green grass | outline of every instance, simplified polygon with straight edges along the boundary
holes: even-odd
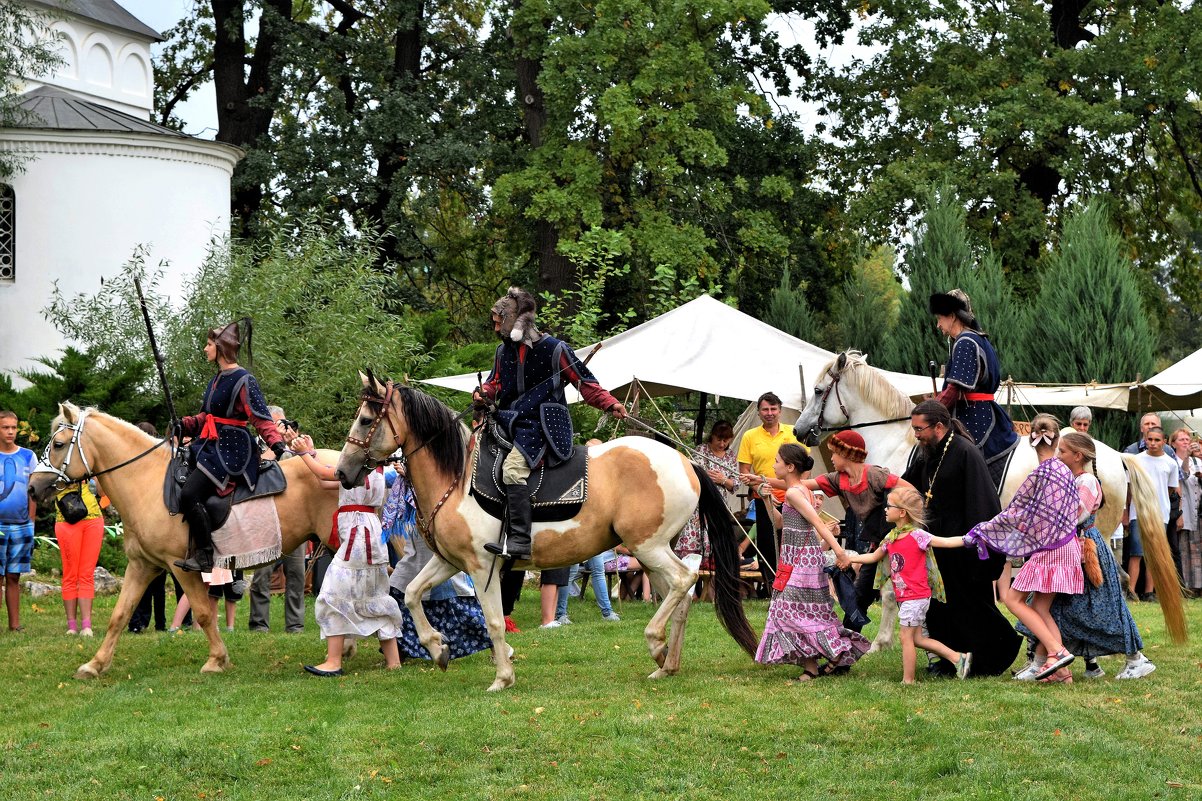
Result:
[[[925,681],[903,688],[899,652],[868,656],[847,676],[796,684],[797,669],[756,666],[720,629],[708,604],[693,607],[681,675],[654,683],[645,678],[653,668],[641,635],[651,607],[627,602],[621,624],[603,623],[591,601],[572,603],[575,626],[546,632],[537,630],[537,593],[528,590],[516,612],[517,686],[501,694],[484,693],[494,674],[486,654],[458,660],[445,675],[418,662],[388,674],[370,645],[346,665],[351,675],[334,681],[307,677],[300,668],[324,654],[311,613],[302,635],[234,633],[226,637],[236,667],[224,676],[199,675],[206,650],[201,633],[123,635],[110,673],[96,682],[70,678],[98,642],[64,637],[60,602],[23,600],[24,635],[0,634],[5,720],[0,726],[0,798],[11,799],[258,799],[488,798],[509,799],[1023,799],[1202,799],[1202,668],[1198,646],[1169,647],[1156,605],[1140,604],[1134,610],[1158,670],[1143,681],[1114,682],[1121,659],[1102,660],[1109,677],[1070,686],[1037,686],[1004,678]],[[1188,601],[1190,628],[1202,637],[1202,601]],[[758,629],[766,612],[765,602],[748,602],[749,615]],[[105,621],[114,601],[101,599],[95,619]],[[283,620],[277,598],[272,621]]]

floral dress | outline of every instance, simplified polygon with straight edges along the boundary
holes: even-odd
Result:
[[[807,658],[825,658],[834,666],[850,666],[868,651],[870,644],[866,638],[841,626],[835,615],[826,575],[823,570],[825,562],[821,541],[813,526],[787,502],[782,509],[783,529],[777,579],[772,595],[764,633],[755,658],[759,663],[803,665]]]
[[[683,558],[691,554],[701,554],[703,565],[711,559],[710,540],[702,530],[698,513],[695,511],[686,525],[681,531],[673,550],[679,558]],[[700,463],[704,469],[717,469],[735,479],[738,474],[738,464],[735,451],[728,447],[722,456],[715,455],[706,442],[697,449],[704,457]],[[729,499],[730,491],[723,486],[719,485],[724,501]]]
[[[339,508],[336,518],[340,545],[327,570],[315,607],[315,614],[323,638],[339,635],[365,637],[375,634],[381,639],[394,639],[400,636],[404,620],[396,603],[389,594],[388,555],[387,547],[381,536],[381,520],[376,510],[384,504],[386,484],[383,472],[378,469],[369,473],[362,486],[339,490]]]

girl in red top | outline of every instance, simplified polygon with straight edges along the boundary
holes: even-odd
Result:
[[[885,519],[896,526],[885,537],[879,548],[868,554],[848,556],[852,562],[863,564],[877,563],[888,555],[891,575],[887,577],[882,565],[878,566],[878,583],[891,576],[899,607],[902,646],[903,684],[913,684],[915,680],[916,648],[932,652],[957,665],[957,677],[963,679],[968,675],[972,654],[955,651],[938,641],[923,635],[923,628],[931,599],[946,601],[941,580],[931,547],[964,547],[963,537],[936,537],[921,528],[924,523],[924,509],[921,495],[912,487],[906,486],[892,490],[885,505]]]

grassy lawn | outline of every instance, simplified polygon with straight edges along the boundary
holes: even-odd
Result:
[[[641,636],[652,607],[625,603],[620,624],[604,623],[591,602],[572,601],[573,627],[543,632],[537,629],[537,591],[526,591],[516,613],[517,687],[501,694],[484,693],[494,674],[486,654],[454,662],[444,675],[418,662],[387,674],[374,648],[364,647],[343,679],[323,680],[303,675],[300,665],[321,660],[322,651],[311,609],[302,635],[234,633],[226,637],[236,667],[224,676],[199,675],[206,649],[201,633],[125,635],[107,676],[87,684],[70,678],[98,642],[65,637],[60,601],[23,599],[24,635],[0,634],[0,661],[6,719],[0,731],[0,799],[223,799],[493,798],[508,799],[886,799],[1202,799],[1202,653],[1197,645],[1170,647],[1155,604],[1138,604],[1134,611],[1158,670],[1143,681],[1115,682],[1121,659],[1102,660],[1108,678],[1079,681],[1071,686],[1036,686],[1004,678],[930,681],[903,688],[899,652],[867,656],[849,675],[798,685],[795,669],[756,666],[720,629],[708,604],[693,607],[681,676],[653,683],[644,678],[653,668]],[[1202,600],[1186,602],[1192,632],[1202,638]],[[766,602],[747,602],[757,631],[766,613]],[[114,599],[100,599],[95,619],[106,621]],[[272,618],[280,626],[283,602],[277,597]]]

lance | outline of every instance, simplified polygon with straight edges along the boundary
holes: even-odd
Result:
[[[933,391],[936,396],[939,392],[937,384],[938,366],[934,360],[930,360],[928,366],[929,373],[932,383]]]
[[[151,349],[164,395],[167,410],[170,416],[171,427],[170,431],[174,432],[179,422],[176,413],[166,376],[164,361],[158,347],[156,338],[153,329],[148,309],[139,278],[135,276],[134,283],[147,332]],[[166,437],[172,436],[170,432]]]

